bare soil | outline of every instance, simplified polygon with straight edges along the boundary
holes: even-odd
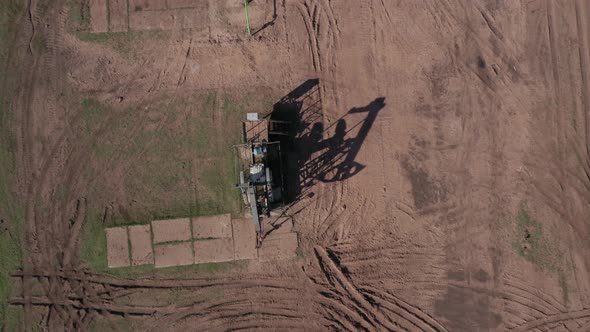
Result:
[[[154,263],[154,259],[150,225],[137,225],[128,227],[129,236],[129,240],[131,247],[131,259],[132,265],[139,265],[152,264]]]
[[[225,214],[223,215],[210,216],[206,216],[195,218],[191,218],[192,226],[192,234],[194,239],[221,238],[232,238],[232,222],[230,214]]]
[[[118,267],[129,266],[130,264],[127,227],[116,227],[106,229],[107,244],[107,251],[109,266],[113,268]]]
[[[165,267],[185,265],[189,265],[194,263],[192,242],[183,242],[181,243],[169,244],[155,245],[154,248],[155,263],[155,267]]]
[[[194,241],[194,263],[196,264],[208,262],[224,262],[234,260],[234,246],[232,238],[220,238],[216,239],[211,239]]]
[[[234,238],[234,252],[236,260],[249,259],[257,258],[258,254],[257,249],[251,244],[256,243],[256,239],[255,226],[251,219],[232,219],[232,230]]]
[[[154,243],[170,242],[179,241],[185,241],[190,240],[192,236],[191,229],[191,220],[188,218],[179,218],[181,219],[165,220],[158,220],[152,222],[153,237]]]
[[[21,70],[12,87],[10,114],[14,117],[16,180],[13,188],[23,206],[25,263],[12,274],[14,285],[9,307],[24,310],[16,328],[27,330],[37,326],[57,331],[97,327],[145,330],[201,330],[496,331],[587,331],[590,327],[590,99],[589,2],[581,0],[548,1],[444,0],[439,1],[329,0],[252,1],[253,36],[245,35],[241,1],[194,1],[196,8],[183,12],[184,1],[129,1],[128,33],[92,34],[124,25],[122,18],[109,22],[105,1],[91,1],[90,31],[79,31],[66,1],[37,1],[21,17],[8,65]],[[123,275],[94,267],[89,258],[105,244],[91,232],[131,222],[223,213],[240,214],[238,197],[232,195],[231,149],[246,111],[269,113],[291,119],[297,122],[292,141],[285,141],[288,196],[287,216],[293,221],[301,246],[298,259],[252,263],[240,269],[233,265],[210,265],[210,271],[194,268]],[[191,242],[154,246],[156,266],[194,263]]]
[[[91,22],[90,26],[92,31],[97,33],[109,31],[109,24],[108,20],[109,14],[107,4],[108,0],[98,0],[89,2],[89,10],[92,16]]]

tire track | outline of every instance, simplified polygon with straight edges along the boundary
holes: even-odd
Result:
[[[38,98],[39,87],[43,78],[41,74],[43,69],[55,61],[55,53],[50,53],[43,58],[32,48],[30,42],[38,35],[44,37],[50,25],[59,27],[63,18],[62,15],[48,17],[45,28],[36,12],[38,3],[30,0],[28,6],[28,22],[30,26],[26,25],[25,34],[30,30],[29,51],[32,56],[30,60],[30,65],[22,75],[23,78],[17,91],[15,107],[22,109],[22,116],[19,120],[22,124],[18,131],[20,153],[23,157],[20,167],[23,171],[19,175],[20,180],[25,188],[24,217],[25,221],[25,243],[31,254],[26,256],[24,265],[27,271],[30,265],[39,266],[44,260],[41,255],[51,254],[53,247],[48,247],[43,241],[44,233],[38,232],[36,220],[38,213],[34,207],[37,202],[35,193],[39,190],[36,178],[45,176],[39,173],[38,167],[40,160],[35,158],[35,137],[34,129],[36,98]],[[26,302],[24,306],[24,329],[29,330],[30,314],[32,305],[29,300],[29,280],[23,279],[23,298]],[[60,1],[55,3],[53,8],[62,8],[66,1]],[[44,101],[43,106],[48,103]]]
[[[550,324],[555,323],[571,320],[590,317],[590,309],[581,310],[567,313],[553,315],[533,320],[519,326],[518,326],[510,331],[517,332],[523,332],[533,330],[533,329],[543,327]]]
[[[327,305],[324,309],[329,317],[326,318],[331,322],[332,326],[335,330],[344,331],[349,331],[353,332],[358,330],[358,328],[356,327],[349,321],[342,320],[338,314],[328,306]]]
[[[399,307],[392,305],[381,298],[377,296],[371,294],[367,294],[368,299],[373,303],[379,307],[386,310],[388,316],[393,317],[393,321],[401,321],[406,320],[412,322],[413,326],[406,327],[407,330],[412,331],[432,331],[432,328],[423,322],[419,320],[414,319],[411,315],[406,314],[402,310],[401,312]]]
[[[528,309],[531,309],[537,312],[543,316],[553,314],[555,313],[555,311],[528,298],[524,296],[513,293],[504,292],[500,295],[504,300],[508,300],[521,305]]]
[[[350,308],[355,307],[354,305],[350,306],[344,305],[341,299],[326,298],[317,300],[323,308],[329,312],[329,315],[334,315],[335,317],[331,321],[337,321],[348,322],[348,326],[353,326],[356,328],[361,329],[365,331],[372,331],[376,328],[374,324],[370,319],[354,310]]]
[[[399,327],[389,321],[383,313],[371,305],[367,300],[343,274],[334,261],[329,256],[325,249],[316,245],[314,250],[321,266],[330,283],[334,287],[341,288],[347,295],[361,310],[361,312],[367,321],[372,323],[377,329],[399,330]]]
[[[337,49],[340,45],[340,36],[341,32],[337,24],[332,8],[330,0],[320,0],[323,9],[326,14],[329,21],[330,27],[330,32],[333,34],[334,42]]]
[[[336,50],[339,46],[340,42],[340,32],[330,4],[325,2],[327,0],[305,0],[296,5],[304,21],[308,35],[310,48],[312,55],[312,62],[316,76],[323,77],[320,81],[320,94],[323,101],[332,104],[339,105],[339,96],[336,87]],[[327,98],[329,93],[331,98]]]
[[[533,297],[533,301],[544,302],[546,306],[553,309],[556,312],[567,312],[567,308],[563,304],[552,297],[545,294],[541,289],[533,288],[528,287],[526,283],[521,282],[511,278],[504,278],[504,284],[508,287],[518,290],[522,292],[530,295]]]
[[[553,73],[555,95],[554,97],[556,101],[556,109],[559,109],[562,104],[561,100],[562,92],[562,87],[559,68],[559,63],[557,45],[557,25],[555,21],[555,15],[554,4],[551,0],[546,2],[546,11],[548,35]],[[564,143],[563,130],[560,129],[565,127],[564,126],[563,112],[555,111],[554,114],[554,119],[556,126],[555,132],[557,139],[557,147],[562,157],[564,156],[565,150],[561,148]]]
[[[301,295],[302,283],[292,278],[277,282],[273,279],[261,277],[250,279],[237,278],[182,280],[174,279],[128,279],[73,271],[57,273],[38,272],[30,275],[15,272],[14,276],[36,278],[42,283],[46,280],[52,280],[46,296],[38,296],[27,299],[15,297],[10,300],[10,304],[21,305],[28,303],[33,306],[46,307],[57,312],[67,330],[81,325],[85,317],[94,312],[104,314],[150,316],[157,319],[146,321],[146,326],[156,330],[164,326],[171,326],[184,319],[194,318],[207,326],[216,325],[220,328],[226,328],[239,318],[248,317],[252,324],[270,318],[295,326],[299,323],[299,328],[306,329],[313,327],[320,329],[316,324],[317,320],[307,321],[302,317],[315,317],[308,307],[300,309],[301,304],[297,300]],[[128,305],[128,300],[124,298],[141,290],[148,291],[159,288],[164,289],[184,289],[202,300],[188,306],[166,305]],[[208,299],[209,293],[223,291],[223,298],[213,302]],[[88,291],[89,287],[93,292]]]
[[[350,317],[353,319],[347,319],[354,325],[358,325],[367,330],[382,329],[396,331],[404,330],[415,331],[447,331],[444,327],[429,316],[416,308],[390,294],[371,288],[356,288],[340,268],[338,263],[324,248],[317,246],[314,249],[316,256],[325,276],[329,282],[329,286],[323,286],[334,288],[334,292],[323,293],[325,305],[330,308],[329,314],[332,315],[339,310],[340,303],[345,299],[351,300],[358,309],[360,316],[349,311],[344,312],[344,318]],[[337,304],[333,303],[338,300]],[[387,309],[389,313],[383,309]]]
[[[563,311],[567,312],[568,310],[563,303],[550,293],[546,293],[540,290],[534,292],[541,295],[536,295],[545,301],[552,303],[555,307],[560,309],[556,311]],[[521,278],[515,275],[508,274],[504,277],[504,281],[513,284],[518,284],[523,288],[528,289],[526,282]]]
[[[426,324],[429,329],[433,331],[438,331],[449,332],[446,328],[432,317],[418,308],[417,308],[406,302],[398,298],[394,295],[371,287],[364,287],[360,290],[365,290],[369,292],[374,294],[387,302],[390,306],[394,306],[399,309],[394,310],[397,312],[403,310],[408,313],[410,317],[405,318],[409,320],[411,319],[417,323],[423,324],[422,323]]]
[[[161,318],[150,324],[149,323],[150,327],[149,331],[159,331],[163,330],[165,326],[171,326],[175,322],[190,316],[201,316],[209,314],[212,309],[216,309],[220,307],[238,305],[247,303],[247,300],[240,300],[234,299],[229,301],[224,299],[220,301],[206,302],[202,302],[177,311],[170,314]]]
[[[348,207],[335,213],[330,213],[324,221],[319,226],[316,233],[319,234],[319,239],[323,242],[337,243],[343,240],[346,241],[346,240],[354,230],[351,229],[352,225],[359,224],[354,221],[361,220],[367,206],[367,199],[365,198],[360,204],[359,206]],[[327,211],[334,211],[337,205],[340,205],[342,201],[342,197],[337,197],[333,204],[331,204]]]
[[[283,289],[266,288],[262,286],[253,288],[243,287],[239,280],[235,280],[235,288],[224,285],[202,292],[198,290],[189,290],[194,298],[199,300],[193,304],[180,308],[178,311],[146,321],[144,325],[151,330],[158,331],[170,326],[177,326],[185,321],[189,321],[191,326],[199,325],[205,329],[214,331],[221,330],[226,331],[235,325],[250,324],[254,325],[270,320],[279,325],[286,325],[295,326],[300,329],[309,330],[320,330],[321,316],[312,311],[313,307],[302,304],[301,299],[302,294],[301,289],[287,292]],[[222,299],[210,301],[209,297],[211,292],[223,292]]]
[[[519,295],[511,293],[491,290],[486,288],[470,286],[466,286],[462,284],[450,283],[449,285],[453,287],[464,289],[487,295],[493,297],[501,298],[502,299],[524,307],[531,311],[531,310],[537,312],[537,316],[543,316],[552,315],[556,313],[554,311],[526,297]]]
[[[12,274],[13,277],[23,277],[48,278],[55,277],[68,280],[86,281],[95,284],[107,285],[116,287],[131,288],[200,288],[216,286],[227,286],[234,285],[242,287],[247,286],[273,288],[285,290],[296,290],[300,289],[296,279],[289,280],[289,279],[278,281],[273,279],[255,278],[257,277],[234,279],[230,278],[212,279],[136,279],[118,278],[106,275],[90,273],[80,273],[75,271],[51,272],[33,272],[26,274],[17,272]]]
[[[309,43],[311,51],[313,68],[317,72],[322,72],[317,35],[315,34],[316,27],[312,19],[315,8],[316,7],[310,8],[307,2],[297,4],[297,6],[303,19],[306,28],[308,33]]]
[[[582,324],[577,328],[573,330],[570,331],[572,332],[586,332],[590,331],[590,320],[586,321],[588,322]]]
[[[589,120],[590,118],[588,114],[590,111],[590,86],[589,81],[590,77],[589,68],[589,55],[587,30],[587,26],[586,22],[587,18],[586,11],[586,5],[580,0],[576,0],[575,4],[576,18],[576,23],[578,35],[578,41],[580,44],[578,48],[579,52],[581,70],[582,86],[582,105],[583,111],[582,118],[584,121],[584,137],[586,157],[590,156],[590,125]]]

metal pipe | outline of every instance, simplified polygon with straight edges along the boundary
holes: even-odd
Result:
[[[250,0],[244,0],[245,12],[246,17],[247,29],[248,35],[251,35],[251,31],[249,15],[248,10],[248,1]]]

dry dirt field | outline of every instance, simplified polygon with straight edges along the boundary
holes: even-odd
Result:
[[[52,0],[2,0],[0,10],[0,330],[183,331],[189,330],[422,331],[590,331],[590,0],[251,0],[253,37],[245,33],[242,1],[235,0]],[[152,220],[230,213],[234,218],[244,217],[238,190],[234,188],[232,144],[239,143],[241,122],[249,111],[267,114],[297,116],[297,134],[288,149],[289,204],[287,213],[299,235],[298,259],[205,264],[159,269],[132,266],[111,271],[106,266],[105,228],[146,223]]]

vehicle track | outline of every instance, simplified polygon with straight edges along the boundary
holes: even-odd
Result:
[[[590,156],[590,125],[588,113],[590,112],[590,62],[590,56],[588,47],[587,24],[586,3],[580,0],[576,0],[575,4],[576,18],[576,23],[578,35],[578,39],[580,44],[578,48],[579,52],[582,83],[582,88],[583,88],[581,97],[582,101],[582,116],[584,133],[581,135],[584,137],[585,145],[585,151],[586,157]]]
[[[508,275],[504,276],[504,286],[514,290],[518,290],[521,294],[529,296],[534,302],[538,303],[542,303],[546,306],[553,309],[556,313],[559,312],[566,312],[567,308],[560,302],[556,300],[553,296],[546,294],[542,289],[534,288],[521,281],[519,281],[515,278]]]
[[[339,99],[336,87],[336,50],[340,44],[339,29],[332,10],[331,4],[325,0],[303,0],[296,5],[303,19],[308,35],[313,67],[316,75],[323,78],[320,82],[320,93],[324,105],[339,105]]]
[[[112,314],[150,316],[156,319],[146,321],[146,326],[158,331],[158,326],[167,326],[188,317],[192,317],[210,325],[222,326],[231,323],[234,318],[252,316],[252,323],[264,317],[285,320],[295,320],[301,323],[300,328],[310,327],[315,324],[302,319],[303,315],[308,318],[314,316],[309,307],[303,310],[297,298],[301,296],[301,282],[296,280],[286,280],[278,282],[271,278],[262,277],[251,279],[236,278],[191,280],[122,279],[106,276],[71,271],[58,273],[34,273],[30,275],[15,272],[14,277],[33,278],[42,283],[46,280],[53,280],[54,285],[64,285],[63,288],[54,288],[58,293],[48,289],[47,296],[39,296],[28,299],[20,297],[13,297],[10,302],[15,305],[23,305],[27,303],[36,306],[48,307],[56,311],[67,327],[79,326],[83,319],[94,312]],[[125,305],[117,304],[119,300],[138,291],[156,289],[183,289],[194,294],[197,299],[211,292],[211,288],[224,293],[224,298],[217,301],[202,301],[189,306],[178,306],[172,305],[160,306]],[[71,318],[74,313],[82,316]],[[298,322],[290,322],[292,326]],[[231,297],[232,301],[224,300]]]
[[[77,270],[65,270],[58,272],[52,270],[38,271],[33,271],[28,273],[18,272],[12,274],[13,277],[55,278],[59,278],[65,280],[71,280],[80,281],[109,286],[127,288],[199,288],[217,286],[227,286],[234,285],[242,287],[248,286],[273,288],[285,290],[299,290],[296,280],[277,280],[260,276],[259,277],[253,276],[249,278],[242,278],[238,279],[232,278],[198,279],[151,279],[139,278],[133,279],[123,278],[119,278],[107,275],[88,272],[80,272]]]
[[[552,315],[536,319],[523,324],[516,327],[510,330],[516,332],[521,332],[530,331],[536,328],[540,328],[554,323],[563,322],[570,320],[573,320],[590,317],[590,309],[580,310],[571,312]]]
[[[20,175],[21,185],[26,188],[23,194],[26,198],[25,207],[25,220],[26,226],[25,241],[32,254],[26,256],[29,261],[24,264],[27,269],[32,265],[38,266],[44,262],[42,255],[51,253],[53,248],[46,246],[42,238],[45,234],[37,229],[36,220],[36,213],[34,205],[38,202],[35,198],[38,191],[37,179],[45,175],[38,172],[41,160],[34,157],[36,148],[34,135],[36,116],[40,110],[35,108],[39,105],[34,99],[39,97],[39,85],[45,83],[42,73],[55,58],[55,53],[52,53],[51,45],[47,45],[48,53],[44,58],[30,43],[36,37],[44,38],[52,33],[46,28],[50,25],[59,27],[61,15],[52,16],[46,21],[47,27],[42,25],[36,13],[38,2],[29,1],[28,6],[28,13],[29,25],[25,25],[23,31],[23,39],[29,36],[29,49],[31,57],[23,60],[29,64],[22,74],[23,78],[17,92],[15,106],[23,110],[19,115],[20,128],[17,135],[19,143],[19,155],[23,156],[19,169],[23,170]],[[31,306],[28,302],[24,304],[24,328],[29,330]],[[23,280],[23,297],[28,300],[29,296],[28,280]],[[65,1],[57,1],[54,8],[62,8]]]
[[[370,287],[358,288],[349,280],[331,254],[322,247],[316,246],[314,250],[319,263],[327,280],[326,291],[322,292],[323,298],[320,302],[325,308],[326,314],[336,322],[340,319],[348,322],[348,326],[359,326],[365,330],[416,331],[447,331],[441,324],[417,308],[410,305],[406,302],[388,293]]]

